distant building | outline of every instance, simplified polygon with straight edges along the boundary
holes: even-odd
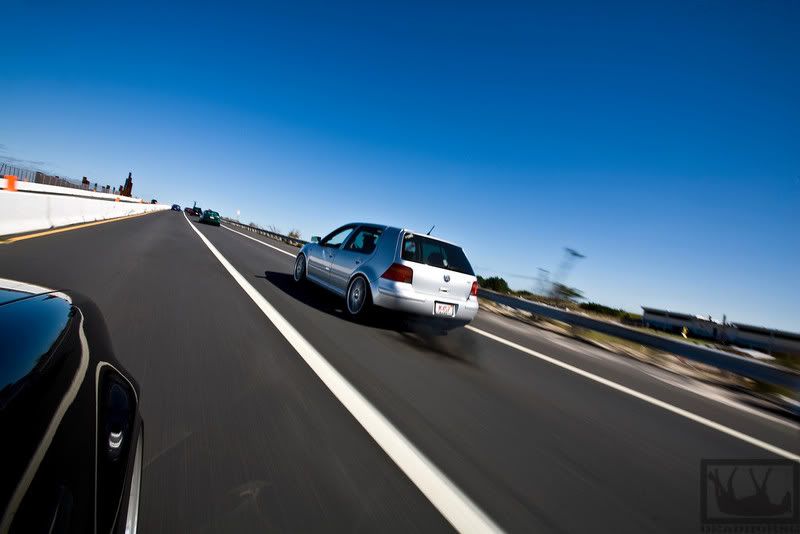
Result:
[[[800,354],[800,334],[791,332],[738,323],[729,323],[726,327],[726,331],[732,344],[743,347],[755,349],[771,354],[774,352]]]
[[[721,324],[714,321],[709,317],[696,316],[683,313],[646,307],[642,307],[643,311],[643,315],[642,319],[645,326],[656,329],[680,334],[685,326],[689,333],[694,337],[716,340],[720,340]]]
[[[132,173],[130,172],[123,186],[120,187],[120,196],[132,197]]]
[[[739,323],[721,323],[714,321],[709,317],[699,316],[647,307],[643,307],[643,324],[647,327],[669,332],[680,334],[685,327],[692,337],[711,340],[760,351],[770,354],[774,352],[794,354],[800,354],[800,334],[784,331]]]

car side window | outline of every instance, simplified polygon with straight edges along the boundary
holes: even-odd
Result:
[[[333,231],[333,232],[320,241],[320,246],[331,248],[339,248],[347,239],[353,230],[354,226],[346,226]]]
[[[417,243],[412,234],[406,234],[403,239],[402,250],[402,259],[410,261],[419,261],[417,258]]]
[[[349,241],[344,249],[365,254],[370,254],[375,251],[378,240],[383,230],[379,228],[371,227],[361,227]]]

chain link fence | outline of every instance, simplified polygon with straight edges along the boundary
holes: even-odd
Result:
[[[47,174],[38,170],[22,168],[5,162],[0,162],[0,177],[7,175],[11,175],[16,176],[19,181],[71,188],[102,193],[117,194],[121,191],[117,187],[92,181],[85,177],[81,180],[78,180],[60,176]]]

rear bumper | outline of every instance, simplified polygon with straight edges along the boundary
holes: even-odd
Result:
[[[380,307],[421,316],[426,316],[439,321],[467,323],[473,320],[478,310],[478,302],[477,297],[470,297],[466,302],[444,296],[427,295],[416,292],[410,285],[386,280],[382,278],[371,284],[372,290],[372,299],[374,304]],[[455,305],[456,311],[453,317],[434,316],[434,302],[442,302]]]

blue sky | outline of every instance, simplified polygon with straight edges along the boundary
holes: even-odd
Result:
[[[538,266],[555,271],[566,245],[586,254],[567,279],[591,300],[636,311],[643,304],[800,331],[800,223],[800,51],[798,2],[594,3],[367,3],[215,4],[155,6],[79,2],[71,6],[13,1],[3,3],[4,37],[0,52],[0,159],[33,160],[58,173],[117,185],[133,170],[135,193],[183,205],[197,203],[243,219],[315,236],[349,220],[372,220],[424,230],[436,223],[436,234],[463,244],[480,274],[503,274],[516,288],[532,288],[536,283],[510,274],[537,275]]]

